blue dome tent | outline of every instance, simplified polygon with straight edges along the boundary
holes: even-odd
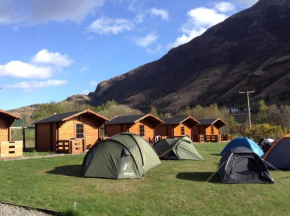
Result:
[[[262,157],[264,154],[260,147],[252,140],[246,137],[241,137],[237,138],[228,143],[228,145],[224,148],[220,154],[222,155],[228,151],[229,150],[236,147],[245,147],[251,150],[259,156]]]

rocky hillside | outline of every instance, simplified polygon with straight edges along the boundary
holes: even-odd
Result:
[[[209,29],[202,35],[185,44],[171,50],[159,60],[139,67],[129,72],[100,83],[95,92],[89,94],[94,106],[113,99],[120,103],[129,105],[135,108],[142,109],[149,107],[153,104],[161,110],[173,112],[188,105],[192,106],[198,104],[205,105],[216,102],[220,104],[234,105],[246,99],[238,94],[239,90],[249,90],[256,89],[255,98],[265,97],[269,100],[280,101],[289,100],[290,88],[290,0],[260,0],[256,5],[234,15],[223,22]]]
[[[34,112],[35,110],[38,106],[38,104],[34,104],[34,105],[27,106],[15,109],[9,110],[9,112],[13,113],[19,116],[31,116]]]
[[[67,106],[72,105],[70,106],[75,106],[75,104],[80,104],[78,105],[86,104],[90,104],[91,102],[90,97],[86,95],[78,94],[71,96],[61,102],[65,102]],[[31,117],[40,104],[35,104],[33,105],[27,106],[15,109],[9,110],[9,112],[10,112],[23,117],[25,116],[27,117]]]

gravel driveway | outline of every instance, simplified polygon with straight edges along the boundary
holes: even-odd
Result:
[[[22,207],[20,207],[12,205],[4,204],[0,203],[0,216],[46,216],[51,215],[45,213],[33,210],[28,210]]]

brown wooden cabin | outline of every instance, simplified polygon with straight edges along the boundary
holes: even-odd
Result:
[[[18,116],[0,109],[0,142],[9,141],[11,141],[12,137],[11,136],[11,127],[14,121],[18,119],[20,119],[22,118]]]
[[[147,114],[145,115],[141,115],[123,116],[115,117],[105,124],[105,132],[106,136],[110,137],[115,135],[121,132],[131,132],[139,135],[145,139],[146,140],[150,142],[154,139],[155,132],[154,132],[156,127],[163,122],[162,120],[156,117],[151,114]]]
[[[220,133],[219,129],[225,126],[226,126],[226,124],[222,119],[218,118],[214,119],[199,119],[200,124],[194,126],[192,131],[194,139],[193,141],[199,141],[197,142],[205,141],[214,142],[218,142],[222,141],[222,137]]]
[[[88,109],[87,110],[81,111],[70,112],[68,113],[56,114],[47,118],[34,122],[35,126],[35,146],[37,151],[47,151],[65,153],[79,153],[90,147],[95,144],[100,137],[100,128],[108,119]]]
[[[189,136],[191,139],[192,135],[192,128],[200,123],[199,121],[190,116],[184,117],[185,116],[181,117],[167,118],[161,119],[165,122],[161,124],[155,129],[155,136],[161,135],[162,139],[172,137],[176,137]]]

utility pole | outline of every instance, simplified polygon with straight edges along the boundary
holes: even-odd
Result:
[[[247,98],[248,113],[249,128],[251,129],[251,114],[249,95],[250,93],[254,93],[256,91],[254,90],[252,91],[247,91],[243,92],[239,91],[239,94],[246,94]]]

